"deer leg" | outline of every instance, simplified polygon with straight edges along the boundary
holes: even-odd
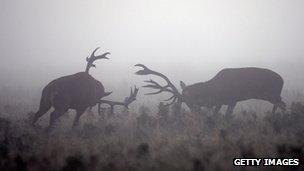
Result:
[[[79,120],[82,114],[84,113],[85,109],[79,109],[77,110],[76,111],[76,115],[74,119],[73,126],[73,128],[79,125]]]
[[[228,116],[231,116],[233,113],[233,111],[236,105],[235,101],[234,103],[232,103],[228,105],[228,109],[226,110],[226,114],[224,115]]]
[[[55,109],[50,115],[49,128],[52,128],[53,127],[56,120],[66,112],[67,112],[68,109],[63,110]]]
[[[282,101],[281,100],[278,104],[278,106],[284,113],[286,110],[286,104]]]
[[[41,102],[39,109],[34,115],[32,122],[32,125],[36,125],[35,124],[39,118],[45,114],[51,107],[51,104],[49,103],[43,103]]]
[[[110,112],[110,113],[113,117],[114,113],[114,105],[111,105]]]
[[[216,106],[213,112],[214,114],[218,114],[220,110],[222,105],[216,105]]]
[[[274,104],[272,111],[272,114],[276,114],[275,113],[278,107],[278,104]]]
[[[192,105],[190,108],[191,112],[196,113],[201,111],[201,106],[196,105]]]
[[[278,107],[284,112],[285,112],[286,108],[286,104],[282,101],[280,97],[278,98],[276,99],[278,100],[269,100],[274,106],[273,105],[272,114],[274,114],[275,113]]]

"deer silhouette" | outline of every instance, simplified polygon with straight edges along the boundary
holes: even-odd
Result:
[[[134,91],[131,88],[131,93],[129,97],[125,98],[124,102],[116,102],[105,100],[100,99],[111,94],[113,92],[105,92],[105,89],[102,83],[92,77],[89,73],[90,67],[96,67],[93,62],[100,59],[108,59],[109,51],[101,55],[95,56],[95,52],[100,48],[96,48],[89,57],[86,58],[87,63],[85,72],[79,72],[75,74],[61,77],[52,81],[46,86],[44,88],[42,92],[39,109],[34,115],[32,122],[33,126],[38,119],[43,115],[52,107],[55,109],[50,115],[49,127],[53,126],[56,120],[70,109],[76,109],[76,116],[73,123],[73,127],[78,126],[80,118],[87,108],[98,104],[99,108],[98,110],[100,113],[100,105],[103,103],[109,104],[112,110],[115,105],[122,105],[126,107],[134,101],[135,101],[138,90],[135,85]]]
[[[251,67],[243,68],[231,68],[223,69],[210,80],[209,81],[196,83],[188,86],[182,81],[180,83],[182,90],[181,94],[166,76],[158,72],[151,70],[141,63],[134,66],[142,67],[143,69],[136,72],[137,75],[149,75],[149,74],[158,76],[162,78],[166,81],[167,85],[163,86],[152,80],[144,81],[149,84],[142,87],[159,90],[156,92],[146,94],[151,95],[167,92],[173,95],[165,101],[172,101],[168,105],[176,102],[181,105],[183,101],[192,111],[196,111],[201,107],[206,107],[210,109],[213,109],[214,113],[218,113],[222,105],[228,105],[228,109],[226,111],[226,115],[232,114],[237,102],[252,99],[259,99],[268,101],[274,105],[272,111],[274,114],[278,107],[284,111],[286,106],[281,97],[281,93],[284,81],[280,75],[268,69]]]

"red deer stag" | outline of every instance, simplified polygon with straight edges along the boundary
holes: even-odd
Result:
[[[96,48],[92,53],[91,56],[86,58],[87,64],[85,72],[79,72],[75,74],[62,77],[56,79],[51,82],[43,89],[41,98],[40,103],[39,110],[35,114],[32,123],[34,125],[38,119],[48,111],[53,106],[55,110],[50,114],[50,127],[54,125],[55,120],[57,119],[65,113],[70,109],[76,109],[76,116],[74,120],[73,127],[77,126],[79,124],[79,120],[81,116],[87,108],[99,104],[98,107],[102,103],[106,103],[110,105],[112,110],[114,105],[123,105],[126,107],[136,99],[138,88],[135,87],[134,91],[131,89],[130,97],[126,98],[124,102],[115,102],[103,100],[100,99],[111,94],[113,92],[106,92],[101,82],[95,79],[89,74],[89,70],[91,67],[95,67],[94,62],[99,59],[110,59],[106,57],[110,53],[108,52],[101,55],[95,56],[95,52],[100,48]],[[97,110],[100,112],[100,109]]]
[[[158,72],[151,70],[142,64],[138,64],[134,66],[142,67],[143,69],[136,72],[137,75],[155,75],[165,79],[168,85],[163,86],[152,80],[146,81],[148,85],[142,86],[148,88],[157,89],[157,92],[149,93],[147,94],[157,94],[163,92],[168,92],[174,94],[166,101],[172,100],[169,105],[175,102],[180,103],[185,102],[188,107],[193,111],[201,107],[214,108],[214,113],[218,113],[222,105],[228,105],[226,116],[232,114],[237,102],[252,99],[259,99],[268,101],[274,105],[272,112],[273,114],[279,106],[284,112],[285,108],[285,104],[281,99],[281,93],[283,85],[283,80],[280,75],[268,69],[250,67],[246,68],[229,68],[221,70],[219,73],[210,80],[205,82],[201,82],[187,86],[181,81],[180,84],[182,89],[182,93],[179,93],[177,89],[166,76]]]

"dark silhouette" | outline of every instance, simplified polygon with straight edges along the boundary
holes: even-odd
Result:
[[[285,104],[281,99],[281,93],[283,85],[283,80],[280,75],[268,69],[250,67],[246,68],[231,68],[222,70],[214,77],[210,81],[202,82],[187,86],[181,80],[180,84],[182,89],[182,93],[179,93],[177,89],[170,81],[167,77],[160,73],[151,70],[141,64],[134,65],[139,66],[143,68],[143,70],[137,71],[136,74],[141,75],[146,75],[150,74],[159,76],[167,82],[167,86],[162,86],[153,80],[145,81],[151,83],[143,87],[157,89],[160,91],[148,94],[157,94],[163,92],[169,92],[173,94],[173,96],[167,100],[172,100],[170,104],[176,102],[180,105],[184,101],[193,112],[203,106],[213,110],[214,107],[214,113],[218,113],[222,105],[229,105],[226,114],[232,114],[237,102],[250,99],[259,99],[268,101],[274,105],[272,112],[273,114],[279,106],[283,110],[285,110]]]
[[[94,62],[99,59],[109,59],[105,56],[111,53],[108,52],[101,55],[95,56],[95,52],[100,48],[96,48],[92,53],[91,56],[86,58],[87,64],[85,72],[81,72],[71,75],[66,76],[56,79],[51,82],[43,89],[40,104],[39,110],[35,114],[32,123],[33,124],[52,107],[56,109],[50,114],[50,127],[54,124],[55,120],[61,116],[70,109],[75,109],[77,114],[74,120],[73,126],[77,126],[79,123],[79,119],[86,109],[93,106],[97,104],[106,103],[110,104],[113,109],[112,105],[123,105],[127,107],[130,103],[134,101],[138,90],[135,86],[134,93],[131,88],[131,93],[130,97],[123,102],[118,102],[104,101],[100,99],[111,94],[113,92],[106,92],[101,82],[95,79],[89,74],[89,70],[91,67],[95,67]]]
[[[148,143],[142,143],[138,145],[137,148],[137,152],[136,157],[139,158],[147,158],[150,154],[150,148]]]
[[[70,156],[66,158],[65,165],[62,169],[62,171],[84,171],[86,170],[85,163],[83,161],[82,156]]]
[[[172,96],[168,99],[164,101],[172,101],[166,105],[170,105],[174,103],[175,102],[182,103],[182,96],[172,82],[164,75],[158,72],[151,70],[142,64],[138,64],[134,66],[138,66],[143,68],[143,69],[136,72],[137,75],[149,75],[149,74],[158,76],[162,78],[166,81],[167,85],[166,86],[162,86],[155,81],[151,79],[144,82],[150,83],[149,84],[142,87],[154,89],[159,90],[156,92],[148,93],[145,95],[153,95],[158,94],[163,92],[167,92],[172,94]]]
[[[192,171],[202,171],[206,170],[203,163],[198,159],[197,160],[196,158],[192,160],[192,164],[193,166]]]

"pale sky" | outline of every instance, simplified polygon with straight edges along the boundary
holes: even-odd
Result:
[[[189,84],[208,80],[223,68],[255,66],[269,68],[279,73],[285,80],[285,89],[302,88],[304,84],[303,68],[304,62],[304,0],[298,0],[139,0],[52,0],[48,1],[36,0],[0,0],[0,49],[1,53],[0,74],[0,86],[42,87],[55,78],[85,70],[85,58],[98,46],[102,47],[98,53],[111,52],[110,59],[96,62],[97,68],[90,71],[95,78],[101,81],[107,86],[114,86],[120,83],[126,83],[127,85],[140,84],[144,78],[133,74],[136,70],[133,64],[142,63],[167,75],[173,82],[177,83],[182,80]]]

